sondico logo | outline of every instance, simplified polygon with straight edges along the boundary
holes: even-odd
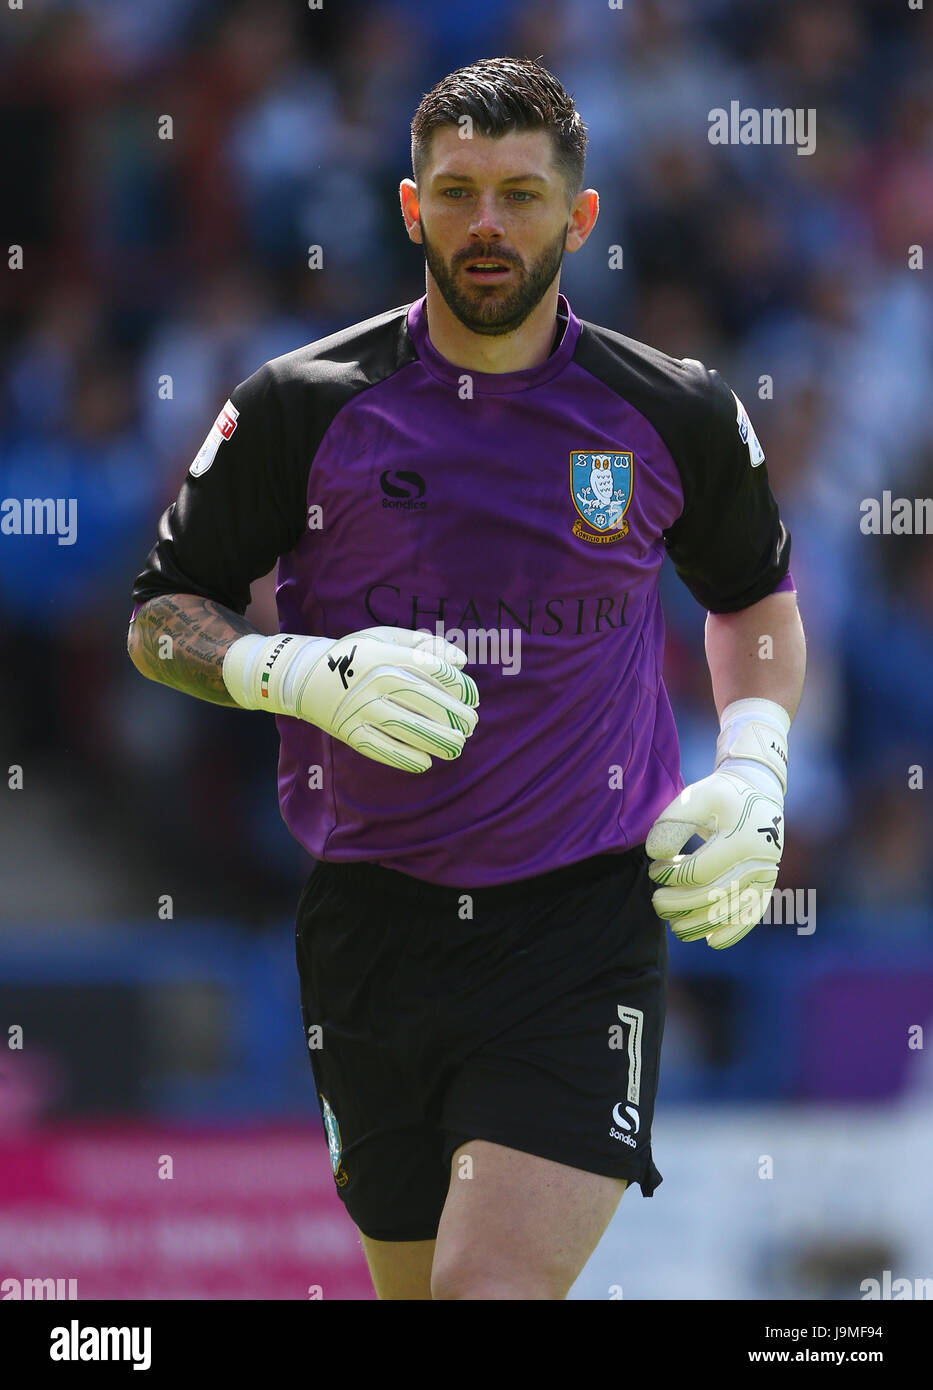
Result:
[[[422,499],[426,491],[426,483],[421,474],[410,470],[396,470],[386,469],[380,476],[380,486],[383,493],[382,505],[383,509],[408,510],[424,510],[428,504]]]
[[[612,1114],[615,1124],[618,1128],[610,1127],[609,1133],[611,1137],[624,1143],[633,1148],[637,1147],[636,1140],[632,1136],[638,1132],[640,1121],[639,1115],[635,1106],[631,1104],[626,1104],[623,1111],[622,1102],[615,1104]]]

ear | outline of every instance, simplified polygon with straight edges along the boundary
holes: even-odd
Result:
[[[421,243],[422,239],[419,221],[420,204],[418,197],[417,186],[412,178],[405,178],[400,183],[399,190],[401,209],[407,232],[410,240],[416,243]]]
[[[570,210],[570,221],[565,243],[565,247],[568,252],[574,252],[584,244],[593,229],[599,213],[599,197],[596,189],[583,189],[573,201]]]

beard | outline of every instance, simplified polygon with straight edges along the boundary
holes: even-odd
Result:
[[[419,217],[426,263],[447,305],[460,322],[473,332],[489,336],[503,335],[517,329],[540,302],[561,268],[568,224],[530,267],[526,268],[515,255],[494,249],[489,254],[512,268],[512,283],[507,291],[497,287],[478,285],[461,287],[456,277],[459,265],[484,253],[475,247],[457,254],[449,267],[431,244]]]

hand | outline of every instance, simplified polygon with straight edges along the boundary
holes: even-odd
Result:
[[[428,634],[392,627],[378,627],[362,630],[330,643],[299,682],[296,716],[308,720],[369,758],[411,772],[425,772],[431,765],[431,756],[450,761],[458,757],[477,723],[478,690],[473,680],[460,669],[467,660],[464,652],[452,644]]]
[[[653,824],[646,841],[646,853],[655,861],[648,870],[651,881],[663,885],[651,898],[658,915],[670,922],[673,933],[686,942],[705,936],[710,946],[721,949],[735,944],[760,921],[777,878],[783,843],[783,799],[765,795],[737,773],[721,771],[685,788]],[[690,855],[678,852],[693,834],[699,834],[707,842]]]
[[[777,877],[784,841],[784,794],[786,790],[786,736],[790,720],[783,708],[769,701],[742,700],[724,709],[715,772],[684,789],[664,810],[649,831],[644,848],[653,862],[648,876],[661,886],[651,899],[658,915],[670,922],[673,933],[686,942],[705,936],[710,947],[723,950],[744,938],[762,918]],[[694,833],[706,843],[690,855],[679,852]]]
[[[462,649],[428,633],[384,626],[357,631],[339,639],[288,634],[267,637],[253,633],[240,638],[226,651],[223,664],[223,680],[232,697],[244,708],[299,718],[316,726],[371,759],[415,774],[429,770],[433,756],[449,761],[458,757],[477,723],[478,690],[472,678],[461,670],[467,659]]]

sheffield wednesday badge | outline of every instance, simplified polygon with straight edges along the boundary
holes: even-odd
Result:
[[[570,451],[570,474],[571,496],[578,516],[572,527],[573,534],[586,541],[597,544],[608,544],[619,540],[628,533],[628,522],[624,519],[632,496],[634,463],[632,451],[610,453]]]
[[[342,1147],[339,1127],[333,1111],[328,1101],[324,1095],[319,1093],[322,1106],[322,1112],[335,1182],[338,1187],[344,1186],[348,1180],[348,1175],[342,1163]]]

